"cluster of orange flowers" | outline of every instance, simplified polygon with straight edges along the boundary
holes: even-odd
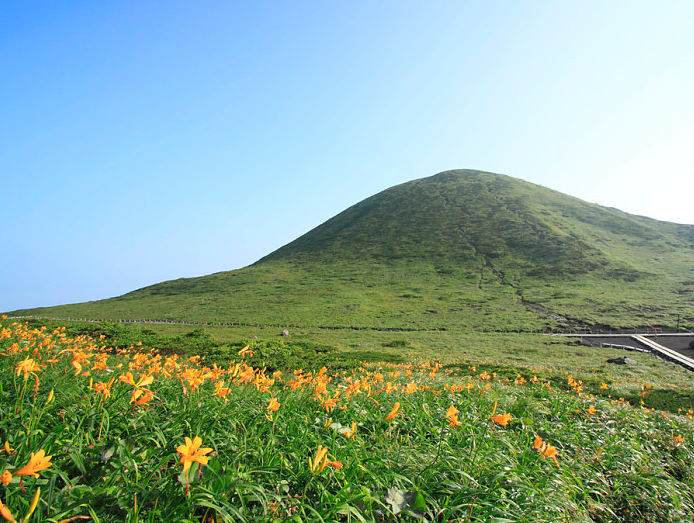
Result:
[[[69,363],[73,377],[89,379],[89,388],[100,402],[111,397],[113,386],[122,383],[128,386],[133,409],[156,406],[155,380],[167,378],[178,380],[183,395],[188,396],[198,393],[206,382],[214,385],[213,395],[226,403],[234,387],[254,387],[258,392],[269,396],[264,412],[269,422],[274,422],[281,406],[274,391],[279,387],[292,391],[305,390],[327,415],[337,409],[345,409],[347,400],[363,393],[380,408],[379,399],[383,401],[384,395],[406,395],[427,391],[434,394],[449,394],[454,399],[457,394],[488,393],[498,375],[484,371],[477,375],[469,375],[465,384],[446,383],[438,389],[434,380],[441,371],[441,363],[427,362],[416,364],[378,364],[359,368],[360,375],[330,374],[325,367],[316,374],[299,369],[285,377],[278,371],[271,374],[248,365],[245,361],[232,362],[225,368],[216,365],[204,366],[204,358],[197,356],[185,359],[175,355],[164,357],[156,352],[142,352],[138,343],[125,350],[109,348],[86,336],[67,337],[64,326],[49,333],[45,328],[33,329],[15,322],[10,328],[0,328],[0,339],[11,338],[17,340],[5,350],[4,355],[15,361],[14,372],[26,382],[30,377],[34,377],[34,395],[38,389],[40,372],[48,365],[64,360]],[[202,440],[196,435],[177,448],[186,477],[192,464],[207,465],[212,448],[201,448]],[[0,479],[7,486],[15,476],[33,475],[49,466],[51,457],[39,450],[24,467],[15,471],[4,471]],[[311,472],[319,473],[329,466],[342,469],[340,461],[329,461],[327,448],[321,446],[308,461]],[[558,467],[557,449],[536,436],[533,446],[542,457],[551,458]],[[514,417],[508,413],[496,413],[496,402],[489,418],[494,426],[507,427]],[[452,403],[444,415],[450,427],[461,427],[458,409]],[[389,422],[403,415],[400,401],[395,401],[383,421]],[[540,383],[536,375],[527,380],[518,374],[512,384],[526,387]],[[573,391],[583,397],[583,383],[570,376],[566,380]],[[340,430],[346,438],[352,438],[357,431],[356,421]],[[240,358],[252,357],[253,351],[247,346],[237,352]],[[591,405],[586,411],[589,416],[597,413]],[[538,384],[552,391],[551,382]],[[604,382],[600,389],[609,389]],[[508,378],[499,382],[511,383]],[[6,442],[6,452],[11,452]]]
[[[7,487],[12,481],[14,476],[19,476],[21,485],[24,477],[31,476],[35,478],[39,478],[39,472],[51,466],[51,455],[46,456],[45,451],[42,449],[35,453],[32,452],[28,463],[19,469],[14,471],[6,470],[0,475],[0,481]],[[33,497],[29,508],[22,520],[23,522],[28,521],[37,506],[40,495],[40,488],[37,488]],[[10,523],[15,523],[16,521],[8,507],[0,501],[0,514],[4,519]],[[10,448],[9,442],[5,441],[0,453],[6,452],[8,454],[13,453],[14,449]]]
[[[567,378],[567,382],[574,392],[580,395],[583,391],[583,382],[579,380],[580,381],[575,381],[573,377],[574,376],[569,375]]]

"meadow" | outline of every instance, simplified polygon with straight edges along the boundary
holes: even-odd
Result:
[[[694,418],[691,375],[647,355],[635,355],[640,365],[631,369],[599,366],[598,350],[537,337],[536,346],[550,351],[553,345],[582,354],[583,365],[571,367],[572,358],[550,364],[547,355],[534,355],[525,337],[527,351],[504,361],[490,352],[419,350],[426,338],[398,338],[392,333],[380,333],[372,345],[327,352],[315,343],[247,339],[215,345],[202,330],[176,334],[179,351],[152,349],[161,334],[144,329],[138,342],[134,331],[77,333],[75,326],[40,325],[3,319],[0,336],[0,401],[4,421],[0,429],[0,516],[7,521],[129,521],[269,521],[294,521],[645,522],[685,521],[694,519]]]

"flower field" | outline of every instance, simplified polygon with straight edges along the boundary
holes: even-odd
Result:
[[[694,520],[694,414],[687,405],[678,414],[649,409],[610,395],[611,383],[602,383],[599,391],[589,390],[579,378],[567,375],[560,384],[543,380],[529,370],[512,378],[497,376],[479,364],[426,361],[357,364],[351,372],[313,368],[308,360],[304,369],[262,369],[248,365],[254,349],[246,346],[225,366],[207,365],[203,356],[184,357],[145,350],[136,344],[127,349],[112,349],[96,337],[69,337],[64,328],[48,329],[6,322],[0,331],[0,473],[0,517],[6,521],[97,522],[331,521],[546,522],[665,522]]]

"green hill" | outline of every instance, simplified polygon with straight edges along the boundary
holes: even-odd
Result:
[[[533,184],[502,175],[457,169],[392,187],[357,204],[247,268],[200,277],[166,281],[109,300],[20,311],[12,313],[54,317],[140,319],[345,328],[427,330],[536,330],[567,324],[603,324],[619,327],[656,324],[674,326],[680,314],[682,324],[694,324],[694,226],[662,222],[591,204]]]

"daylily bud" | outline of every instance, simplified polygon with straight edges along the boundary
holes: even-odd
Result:
[[[0,514],[4,519],[10,523],[16,523],[16,521],[12,515],[9,509],[0,501]]]
[[[2,482],[5,486],[9,485],[12,479],[12,473],[7,470],[5,470],[0,477],[0,482]]]
[[[22,520],[24,522],[28,521],[30,517],[33,513],[36,508],[37,505],[40,497],[40,486],[36,491],[32,499],[32,501],[29,510]]]

